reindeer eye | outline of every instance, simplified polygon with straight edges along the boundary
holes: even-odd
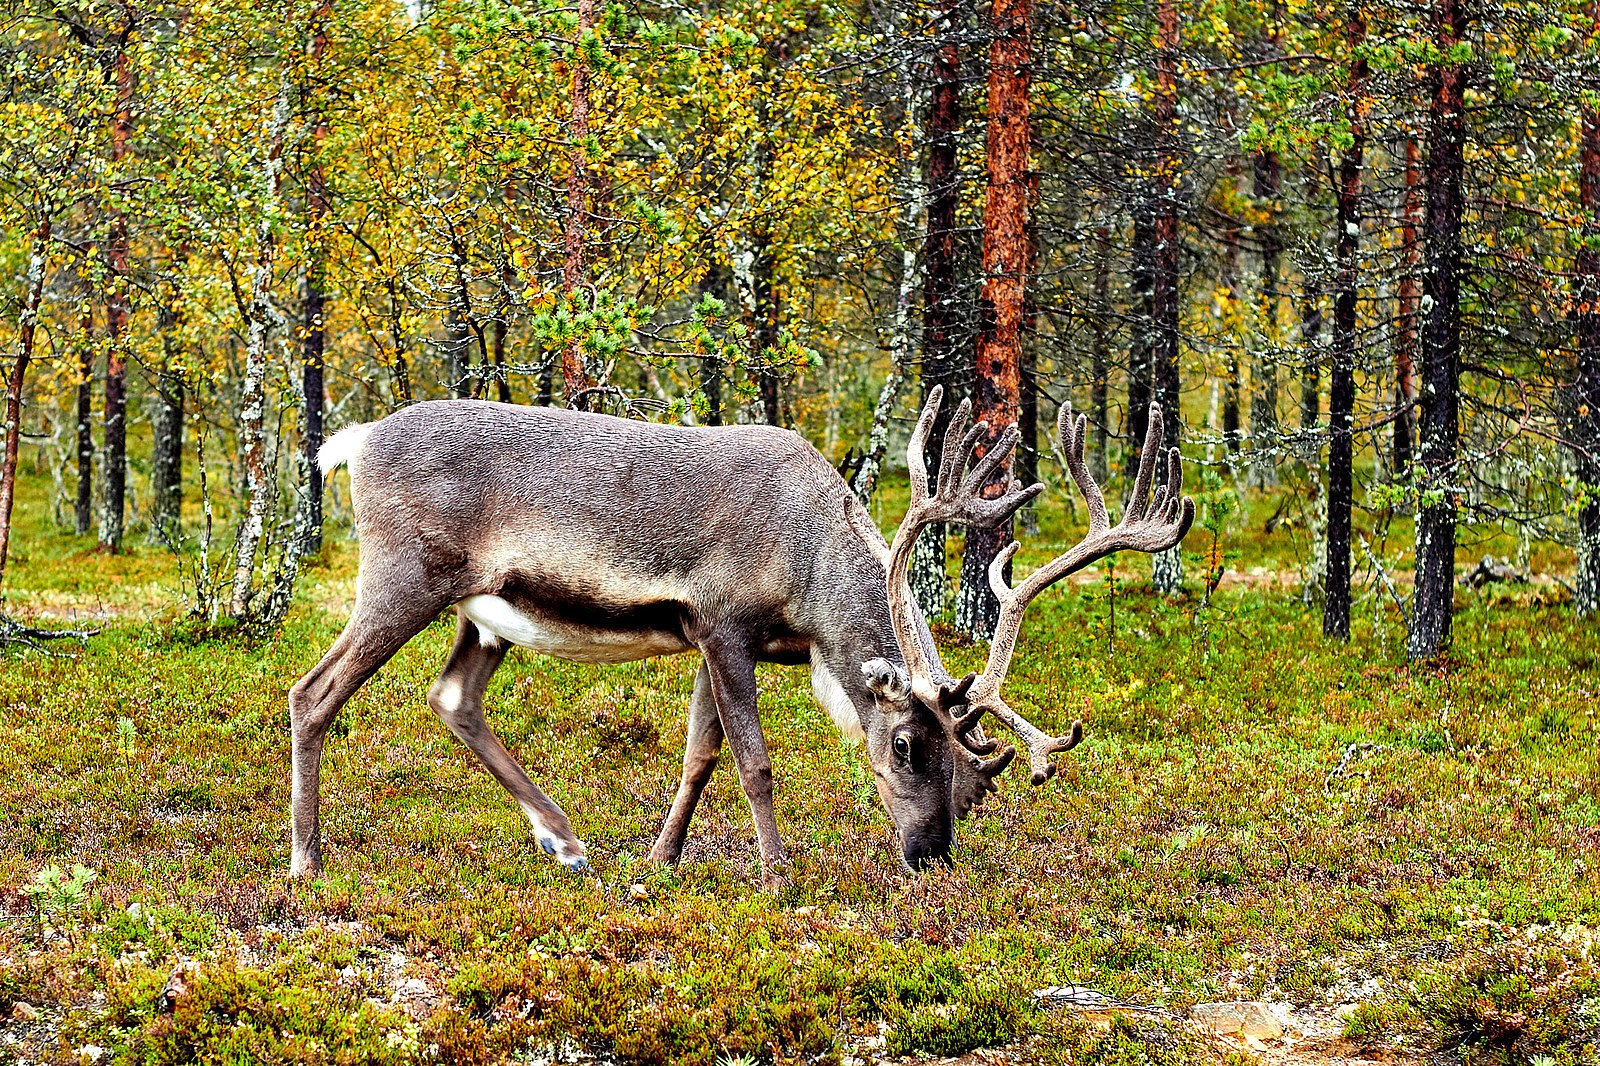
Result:
[[[893,738],[892,749],[897,758],[906,763],[911,761],[911,743],[905,735],[898,735]]]

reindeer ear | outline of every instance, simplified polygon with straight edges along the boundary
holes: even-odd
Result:
[[[911,694],[911,682],[904,669],[882,658],[876,658],[865,662],[861,666],[862,677],[868,687],[880,698],[896,702],[905,700]]]

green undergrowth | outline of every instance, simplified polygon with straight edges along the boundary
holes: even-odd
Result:
[[[644,860],[677,781],[694,657],[597,668],[514,654],[489,686],[490,722],[588,843],[595,876],[577,877],[539,853],[514,805],[422,702],[453,632],[443,617],[361,690],[335,723],[324,767],[325,880],[286,885],[289,752],[285,692],[337,635],[350,599],[354,547],[334,536],[281,635],[254,642],[179,620],[171,559],[152,548],[107,559],[50,534],[32,514],[8,604],[35,619],[93,607],[107,627],[82,650],[0,658],[0,1019],[0,1056],[75,1063],[91,1045],[122,1063],[534,1062],[600,1056],[627,1063],[808,1062],[953,1055],[1003,1045],[1014,1062],[1221,1063],[1231,1052],[1176,1027],[1117,1017],[1108,1027],[1035,1005],[1036,989],[1075,983],[1180,1015],[1193,1002],[1258,997],[1322,1011],[1345,1004],[1351,1040],[1487,1063],[1593,1062],[1598,988],[1590,930],[1600,921],[1600,771],[1596,757],[1596,632],[1545,586],[1460,594],[1454,647],[1441,662],[1404,662],[1402,619],[1368,590],[1359,601],[1350,645],[1329,644],[1291,580],[1224,582],[1203,610],[1198,592],[1166,602],[1148,591],[1147,563],[1118,562],[1114,598],[1105,569],[1044,595],[1031,615],[1006,694],[1035,723],[1060,732],[1081,717],[1088,737],[1041,789],[1016,772],[962,832],[955,867],[907,878],[864,761],[813,703],[804,669],[763,667],[759,681],[793,883],[777,894],[760,891],[748,809],[727,761],[709,785],[680,868],[659,870]],[[1233,571],[1284,574],[1293,549],[1259,531],[1272,500],[1255,498],[1223,548]],[[1071,522],[1048,508],[1018,565],[1024,570],[1072,538]],[[1209,540],[1201,530],[1189,539],[1191,576],[1205,567]],[[977,668],[983,648],[949,647],[952,670]],[[94,874],[73,891],[74,865]]]

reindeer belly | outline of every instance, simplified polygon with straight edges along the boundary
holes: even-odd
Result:
[[[566,612],[546,610],[527,602],[516,603],[496,595],[475,595],[460,602],[459,610],[479,628],[486,644],[501,640],[570,661],[601,664],[620,663],[687,651],[691,647],[676,628],[651,624],[650,612],[623,612],[614,617],[577,618]]]

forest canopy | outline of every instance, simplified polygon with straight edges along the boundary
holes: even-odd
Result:
[[[972,399],[994,430],[1017,423],[1024,442],[996,479],[1056,477],[1049,427],[1064,404],[1088,415],[1093,468],[1104,479],[1129,473],[1155,401],[1213,501],[1254,489],[1283,493],[1277,519],[1303,528],[1301,574],[1331,636],[1348,635],[1353,568],[1408,622],[1412,655],[1427,658],[1448,643],[1457,552],[1509,531],[1525,572],[1534,540],[1570,545],[1577,610],[1600,605],[1600,124],[1596,11],[1584,3],[1212,3],[757,3],[707,6],[360,0],[172,4],[95,1],[9,4],[0,21],[5,77],[0,158],[7,445],[0,518],[7,530],[18,463],[50,475],[55,521],[115,551],[132,535],[167,544],[188,558],[187,607],[205,618],[271,628],[287,609],[302,559],[347,505],[310,460],[328,432],[426,398],[477,397],[700,425],[767,421],[800,431],[868,498],[923,395],[939,384]],[[947,589],[941,536],[925,536],[914,581],[924,607],[983,639],[995,608],[982,572],[1010,534],[968,537],[960,585]],[[1158,556],[1153,579],[1164,592],[1182,587],[1183,556]],[[1396,517],[1415,520],[1416,539],[1380,537]],[[1415,572],[1415,593],[1405,599],[1391,578]]]

